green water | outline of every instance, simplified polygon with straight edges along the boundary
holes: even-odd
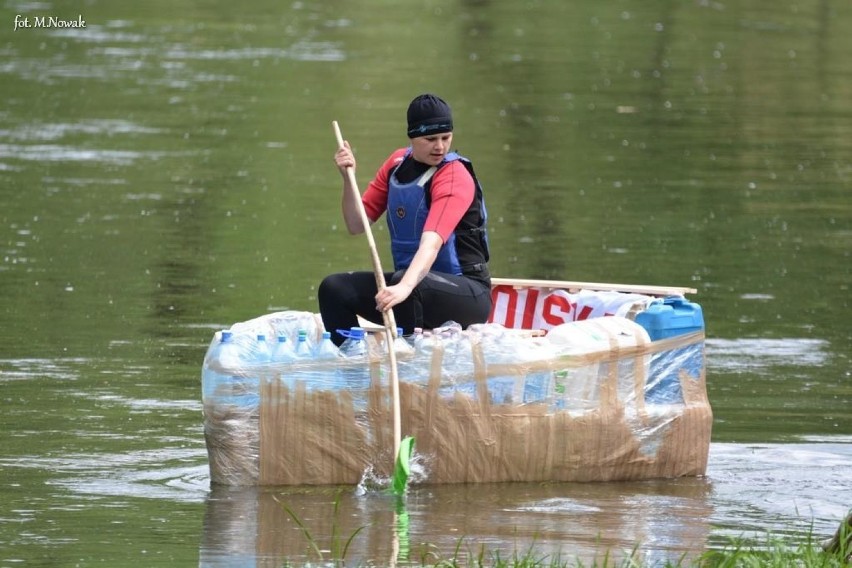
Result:
[[[0,6],[0,425],[0,565],[209,564],[218,557],[274,562],[307,554],[301,534],[271,505],[266,492],[223,496],[209,491],[200,402],[200,362],[214,330],[276,309],[316,310],[316,285],[328,272],[370,267],[366,243],[345,233],[339,211],[340,177],[333,165],[335,119],[356,151],[362,188],[390,150],[405,144],[405,107],[414,94],[434,90],[454,106],[456,149],[472,159],[487,193],[494,276],[696,287],[707,325],[708,388],[715,418],[708,479],[665,484],[584,486],[423,489],[411,497],[412,539],[452,548],[462,534],[507,549],[535,533],[545,545],[595,551],[595,534],[616,530],[603,544],[628,549],[643,540],[651,559],[719,543],[723,536],[813,518],[818,529],[828,531],[851,504],[844,474],[852,462],[849,290],[852,242],[852,39],[852,9],[846,1],[654,2],[358,2],[12,2]],[[354,526],[389,527],[386,503],[349,497]],[[333,492],[321,491],[291,498],[329,532]],[[13,28],[17,15],[85,19],[85,29]],[[383,557],[390,531],[375,527],[357,557]],[[578,531],[562,530],[590,509],[601,519]],[[382,223],[374,230],[384,263],[391,265]],[[284,545],[256,535],[282,532]]]

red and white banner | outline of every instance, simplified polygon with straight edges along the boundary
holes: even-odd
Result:
[[[492,311],[488,321],[500,324],[507,328],[548,330],[563,323],[608,315],[624,315],[637,303],[644,305],[654,297],[633,293],[625,293],[610,291],[592,291],[582,290],[577,293],[570,293],[566,290],[534,287],[519,288],[509,285],[492,286]]]

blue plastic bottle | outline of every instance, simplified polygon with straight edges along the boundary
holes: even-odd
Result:
[[[341,334],[346,338],[340,347],[340,352],[342,356],[350,359],[362,357],[366,358],[367,349],[364,329],[360,327],[353,327],[349,330],[337,330]]]

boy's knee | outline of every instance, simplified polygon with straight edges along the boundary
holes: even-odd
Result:
[[[341,274],[332,274],[325,277],[320,284],[317,293],[319,298],[332,297],[340,294],[344,282]]]

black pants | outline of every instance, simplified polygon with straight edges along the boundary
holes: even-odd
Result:
[[[482,282],[465,277],[431,271],[418,285],[407,299],[393,308],[396,323],[406,335],[412,333],[415,327],[431,329],[454,320],[465,328],[472,324],[486,322],[491,312],[491,292],[489,287]],[[331,331],[333,340],[338,346],[346,339],[335,331],[339,329],[348,329],[357,325],[357,315],[377,324],[383,324],[382,313],[376,310],[375,298],[377,291],[374,272],[349,272],[329,275],[321,283],[318,292],[320,312],[326,330]],[[404,274],[404,270],[393,273],[385,273],[387,285],[397,284]]]

